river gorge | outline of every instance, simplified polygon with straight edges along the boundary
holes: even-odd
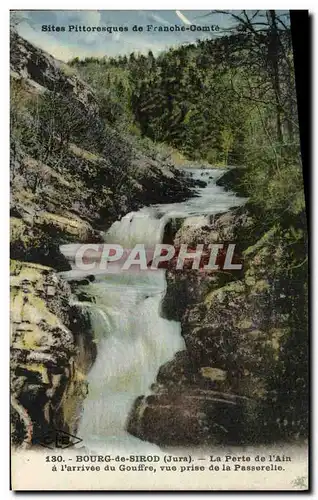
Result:
[[[157,272],[145,271],[134,273],[123,271],[117,274],[89,276],[88,284],[80,286],[81,291],[90,301],[75,303],[88,311],[97,348],[96,360],[88,375],[88,394],[85,400],[77,434],[88,448],[95,450],[109,445],[135,448],[137,440],[126,432],[127,420],[133,404],[138,396],[151,394],[151,387],[161,366],[172,360],[175,354],[185,349],[185,344],[181,334],[180,322],[166,319],[162,311],[162,300],[166,292],[165,270],[158,270]],[[210,215],[225,211],[241,203],[241,199],[217,186],[214,181],[222,175],[222,171],[210,169],[187,169],[194,179],[200,179],[206,182],[206,186],[199,189],[195,196],[184,202],[154,205],[126,215],[119,221],[114,222],[103,238],[108,243],[118,243],[128,249],[139,243],[150,246],[162,242],[166,225],[181,219],[181,224],[198,227],[208,224]],[[68,259],[72,254],[72,249],[76,250],[77,245],[63,245],[60,250]],[[68,271],[61,274],[68,280],[80,279],[74,271]]]
[[[288,254],[290,238],[302,238],[300,230],[284,228],[285,220],[278,224],[264,218],[261,208],[243,197],[241,178],[244,168],[192,168],[190,162],[178,164],[162,148],[113,127],[101,112],[95,90],[64,64],[12,32],[11,49],[12,107],[11,157],[11,433],[13,446],[29,448],[42,446],[43,437],[53,432],[66,433],[80,441],[76,447],[90,453],[113,449],[154,453],[168,447],[241,445],[303,439],[306,432],[306,407],[299,395],[305,392],[306,378],[302,368],[306,353],[304,322],[300,322],[290,301],[295,295],[304,303],[298,310],[305,310],[305,298],[298,290],[303,281],[289,272]],[[80,244],[105,244],[118,244],[129,250],[139,243],[149,247],[162,243],[193,248],[197,245],[234,244],[243,269],[207,271],[169,267],[153,272],[80,273],[71,265]],[[49,141],[39,124],[38,102],[42,102],[44,115],[59,110],[75,112],[80,124],[63,143],[57,129]]]

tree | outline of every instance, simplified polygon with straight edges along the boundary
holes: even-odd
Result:
[[[249,79],[245,98],[258,103],[275,106],[276,132],[276,137],[279,144],[284,144],[286,131],[289,139],[295,139],[294,127],[297,122],[297,117],[294,104],[296,100],[293,66],[291,62],[292,54],[291,37],[290,30],[285,19],[285,15],[274,10],[263,11],[248,11],[244,10],[238,13],[229,11],[216,11],[232,18],[233,24],[231,29],[239,33],[244,44],[238,44],[237,51],[240,55],[240,65],[249,69],[247,73]],[[259,80],[251,82],[251,69],[255,76],[253,80]],[[288,125],[284,131],[284,121]],[[244,49],[248,49],[244,56]]]
[[[223,128],[221,132],[221,143],[224,153],[224,162],[227,167],[228,164],[229,153],[234,143],[234,137],[231,129],[225,128]]]

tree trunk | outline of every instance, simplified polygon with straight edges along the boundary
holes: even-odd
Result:
[[[270,38],[268,50],[268,54],[271,71],[272,83],[275,97],[276,115],[277,137],[278,140],[281,144],[283,141],[282,121],[281,112],[281,95],[279,75],[279,36],[276,21],[276,14],[275,10],[269,10],[270,18]]]

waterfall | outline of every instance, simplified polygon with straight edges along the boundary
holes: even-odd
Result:
[[[97,349],[97,358],[88,375],[88,394],[85,400],[77,434],[89,451],[97,451],[102,448],[114,447],[116,451],[144,451],[150,447],[150,452],[157,447],[131,436],[125,431],[127,418],[137,396],[148,394],[160,367],[174,357],[175,353],[185,348],[179,322],[165,320],[160,314],[161,303],[166,291],[165,270],[135,272],[119,271],[114,274],[103,274],[96,272],[94,281],[85,286],[85,296],[90,295],[94,301],[78,303],[89,311]],[[227,210],[230,206],[239,205],[242,201],[215,185],[215,179],[220,175],[220,171],[211,170],[202,172],[194,171],[194,177],[204,175],[207,181],[207,186],[199,191],[199,196],[182,203],[158,205],[127,214],[119,221],[114,222],[104,236],[105,243],[119,244],[125,248],[132,248],[139,242],[150,248],[162,241],[165,225],[175,215],[185,218],[192,217],[194,224],[206,224],[206,218],[211,214]],[[79,244],[61,245],[61,252],[69,259],[73,258]],[[84,274],[80,271],[74,269],[61,274],[67,279],[80,279]]]
[[[136,446],[137,439],[129,435],[125,430],[126,421],[133,403],[138,396],[149,393],[151,385],[155,380],[160,366],[173,358],[174,354],[185,348],[178,322],[165,320],[160,314],[161,302],[166,290],[165,272],[159,269],[156,273],[145,271],[131,273],[124,271],[114,275],[96,275],[95,281],[85,286],[85,294],[91,296],[95,302],[77,303],[89,311],[97,349],[96,360],[88,375],[88,394],[85,400],[77,434],[88,448],[94,450],[116,443],[116,447]],[[114,223],[105,235],[105,242],[118,243],[127,248],[131,248],[137,243],[154,244],[161,241],[165,223],[165,218],[155,219],[152,210],[143,210],[139,212],[129,214]],[[72,252],[73,244],[60,247],[63,252],[69,256]],[[72,278],[72,271],[67,275]],[[73,245],[75,250],[79,245]]]

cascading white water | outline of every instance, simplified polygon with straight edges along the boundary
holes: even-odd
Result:
[[[134,283],[116,283],[109,285],[103,280],[93,283],[90,291],[96,299],[96,307],[91,308],[91,320],[97,343],[97,359],[88,376],[89,392],[84,404],[83,413],[78,432],[84,443],[102,442],[113,436],[120,438],[129,438],[125,431],[125,423],[130,409],[136,397],[148,392],[160,366],[173,357],[176,352],[184,348],[178,322],[164,320],[159,313],[162,291],[148,288],[145,281],[141,287],[136,274]],[[165,278],[161,275],[162,285]]]
[[[178,322],[165,320],[160,314],[161,302],[166,290],[165,271],[159,270],[155,272],[147,271],[130,273],[125,271],[110,275],[96,274],[95,280],[85,287],[85,293],[93,297],[95,302],[79,303],[89,311],[97,348],[97,358],[88,375],[88,383],[89,391],[84,403],[83,411],[77,433],[89,450],[113,447],[124,451],[156,447],[132,437],[125,430],[126,421],[133,403],[137,397],[148,393],[161,365],[173,358],[174,354],[185,347]],[[165,225],[172,215],[178,214],[184,217],[209,214],[226,210],[231,206],[238,205],[241,201],[215,185],[215,171],[203,171],[205,177],[211,177],[207,187],[200,190],[200,196],[183,203],[163,205],[142,209],[136,213],[130,213],[112,225],[105,235],[105,242],[119,244],[126,248],[133,248],[138,242],[150,247],[161,242]],[[74,253],[78,245],[63,245],[60,250],[68,257]],[[64,276],[72,279],[80,277],[76,271],[68,271]],[[201,175],[200,171],[195,171],[195,175]]]
[[[184,348],[184,342],[181,336],[180,325],[177,321],[169,321],[160,316],[160,307],[166,286],[164,270],[153,272],[144,271],[131,273],[124,271],[115,275],[97,276],[95,281],[85,287],[85,293],[94,298],[94,303],[80,303],[89,310],[97,348],[97,358],[88,376],[89,391],[84,403],[82,415],[77,433],[89,449],[98,449],[115,445],[128,450],[130,446],[136,447],[136,441],[142,442],[131,436],[125,431],[125,423],[134,400],[140,395],[148,393],[151,385],[155,380],[159,367],[173,357],[175,353]],[[118,243],[127,248],[131,248],[137,243],[143,243],[147,246],[161,241],[165,221],[161,219],[154,219],[152,210],[138,213],[131,213],[114,223],[104,237],[106,242]],[[67,245],[61,248],[68,257],[72,252],[72,245]]]

